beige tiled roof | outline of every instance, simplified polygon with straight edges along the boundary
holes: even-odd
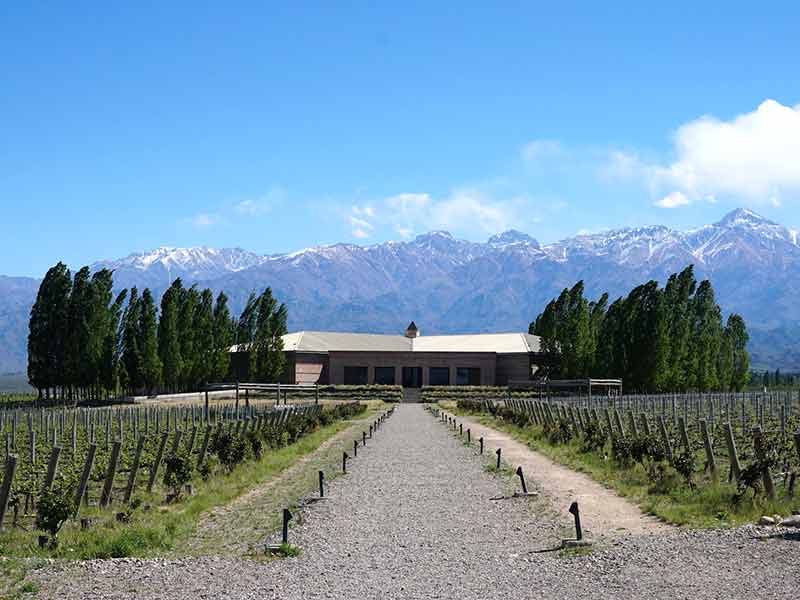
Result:
[[[503,333],[427,336],[422,336],[412,339],[398,335],[302,331],[288,334],[283,337],[284,349],[288,351],[327,353],[331,351],[348,352],[366,351],[371,352],[476,352],[506,354],[511,353],[540,352],[540,338],[526,333]]]

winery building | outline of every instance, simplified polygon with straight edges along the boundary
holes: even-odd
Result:
[[[404,335],[393,335],[303,331],[282,336],[288,365],[281,381],[288,383],[366,385],[370,384],[401,385],[405,387],[463,385],[504,386],[511,380],[530,380],[539,366],[548,362],[546,356],[541,353],[539,337],[525,333],[504,333],[422,336],[415,323],[411,321]],[[234,347],[234,367],[240,374],[247,363],[247,352]]]

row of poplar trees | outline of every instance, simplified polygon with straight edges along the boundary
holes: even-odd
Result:
[[[245,344],[251,358],[246,378],[255,381],[277,381],[284,369],[285,361],[281,336],[287,333],[287,309],[274,298],[269,287],[260,295],[252,293],[240,318],[232,317],[226,293],[220,292],[215,298],[211,290],[185,286],[177,278],[161,297],[160,311],[150,290],[133,287],[114,294],[113,274],[108,268],[92,273],[87,266],[72,274],[62,262],[47,271],[31,311],[28,344],[28,378],[41,397],[96,400],[120,393],[193,392],[208,383],[234,379],[230,349],[235,344]]]
[[[567,378],[602,377],[622,379],[628,392],[739,391],[749,382],[750,366],[747,349],[748,335],[745,322],[739,314],[731,314],[725,324],[710,281],[696,282],[692,265],[670,277],[663,289],[655,280],[639,286],[608,305],[609,294],[604,294],[596,302],[584,298],[584,285],[582,281],[553,299],[530,326],[530,332],[542,338],[543,351],[560,355],[559,376]]]

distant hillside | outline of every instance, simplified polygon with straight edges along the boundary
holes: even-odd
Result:
[[[413,318],[425,333],[521,331],[559,290],[583,278],[590,298],[608,290],[613,298],[650,279],[661,280],[693,262],[698,278],[711,278],[724,311],[742,313],[751,329],[753,366],[800,370],[800,354],[794,341],[800,332],[800,258],[797,232],[765,219],[750,210],[737,209],[715,224],[688,231],[677,231],[661,226],[627,228],[571,238],[544,246],[523,232],[507,231],[482,244],[456,239],[446,232],[432,232],[405,242],[389,242],[365,247],[349,244],[316,247],[284,255],[262,256],[241,249],[163,248],[92,266],[115,268],[117,286],[149,286],[158,294],[176,277],[230,293],[235,311],[240,309],[250,291],[269,285],[290,307],[290,329],[398,332]],[[0,371],[24,370],[27,317],[39,282],[29,278],[0,278]]]

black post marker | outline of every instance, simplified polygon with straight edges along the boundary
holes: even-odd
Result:
[[[576,538],[579,542],[583,538],[578,503],[574,501],[569,508],[569,512],[574,515],[576,534]]]
[[[501,459],[501,450],[499,447],[496,451],[497,458],[497,462],[496,467],[498,471],[500,469]]]
[[[484,451],[484,439],[482,436],[479,440],[480,446],[480,454],[482,455]]]
[[[347,474],[347,461],[349,457],[347,453],[343,451],[342,464],[342,468],[343,474]]]
[[[358,457],[357,456],[358,440],[354,440],[353,445],[354,457]]]
[[[321,470],[318,471],[319,482],[319,486],[320,498],[324,498],[324,472]]]
[[[373,427],[371,424],[369,427],[369,438],[372,439],[373,431]]]
[[[463,435],[463,423],[461,424],[459,424],[459,435]]]
[[[366,444],[367,435],[365,431],[364,433],[362,430],[362,446],[365,446]]]
[[[528,493],[524,476],[523,470],[521,466],[519,466],[516,471],[517,476],[520,478],[521,485],[523,493],[523,494],[527,494]]]
[[[468,427],[467,432],[467,440],[469,444],[471,441],[471,431]]]
[[[288,532],[289,522],[293,517],[292,513],[288,509],[284,509],[283,512],[282,540],[283,544],[288,544]]]

